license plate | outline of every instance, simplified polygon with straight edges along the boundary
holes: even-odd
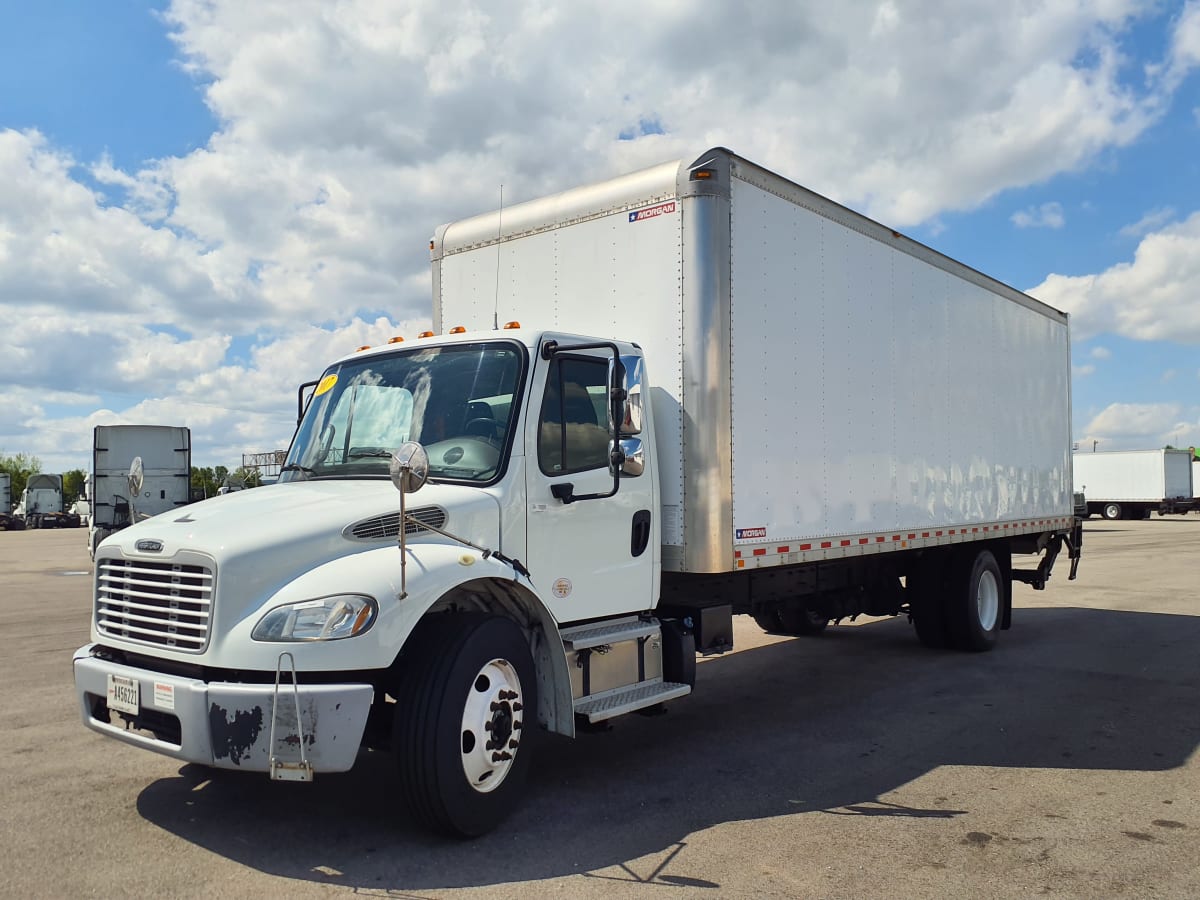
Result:
[[[109,674],[107,678],[107,704],[110,710],[136,715],[139,711],[139,684],[135,679]]]

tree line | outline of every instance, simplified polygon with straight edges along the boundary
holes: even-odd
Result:
[[[213,467],[191,467],[190,487],[192,500],[196,501],[217,495],[222,487],[236,489],[256,487],[262,484],[261,476],[257,470],[240,467],[233,470],[221,465]],[[11,454],[0,454],[0,473],[7,473],[11,479],[11,501],[15,505],[25,488],[30,477],[42,473],[42,464],[38,457],[23,453]],[[64,509],[85,496],[87,473],[80,469],[73,469],[62,473],[63,481]]]

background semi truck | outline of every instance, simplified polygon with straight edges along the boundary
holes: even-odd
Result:
[[[22,527],[24,523],[15,519],[12,509],[11,486],[11,475],[7,473],[0,473],[0,530],[10,530]]]
[[[1101,515],[1107,519],[1133,519],[1148,518],[1153,511],[1162,514],[1185,514],[1194,506],[1192,460],[1192,454],[1186,450],[1160,449],[1154,450],[1092,452],[1077,452],[1073,454],[1073,475],[1075,490],[1084,492],[1086,498],[1088,515]]]
[[[93,558],[97,546],[103,539],[133,522],[184,506],[190,501],[191,451],[189,429],[185,427],[146,425],[114,425],[94,427],[92,471],[88,480],[91,504],[88,546]],[[144,474],[141,489],[137,496],[130,496],[128,477],[134,458],[141,458]]]
[[[359,746],[389,749],[396,757],[398,793],[415,818],[438,830],[471,836],[495,827],[521,798],[532,745],[541,729],[565,735],[686,696],[695,687],[696,656],[732,649],[732,615],[749,614],[770,631],[812,635],[849,616],[909,616],[927,646],[987,651],[1012,621],[1012,581],[1043,587],[1063,546],[1078,565],[1080,525],[1072,515],[1068,316],[720,148],[699,155],[438,228],[432,241],[434,331],[337,359],[301,395],[300,421],[277,485],[208,500],[120,531],[98,546],[91,641],[73,659],[83,721],[97,732],[188,761],[300,780],[352,767]]]
[[[79,516],[64,510],[63,477],[58,474],[47,474],[38,473],[29,476],[20,501],[14,513],[23,518],[27,527],[35,529],[44,528],[79,527],[81,521]]]

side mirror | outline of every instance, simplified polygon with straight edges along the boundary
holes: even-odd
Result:
[[[625,385],[626,381],[626,368],[618,356],[610,362],[608,372],[608,428],[610,435],[615,437],[619,436],[621,426],[625,418],[627,393]]]
[[[403,494],[415,493],[428,481],[429,465],[427,453],[420,443],[408,440],[391,454],[389,473],[393,485]]]
[[[622,475],[628,477],[638,477],[644,473],[646,464],[646,456],[644,447],[640,438],[626,438],[619,441],[623,459],[620,470]]]
[[[644,427],[644,403],[647,398],[644,383],[644,360],[640,357],[627,356],[621,358],[625,370],[624,387],[626,396],[623,416],[620,422],[619,437],[631,437],[641,434]]]
[[[131,498],[135,497],[140,494],[144,483],[144,468],[142,458],[139,456],[134,458],[131,464],[127,479],[128,488]]]

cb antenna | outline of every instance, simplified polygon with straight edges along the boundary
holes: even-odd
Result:
[[[499,330],[498,317],[499,290],[501,258],[501,241],[503,206],[504,202],[503,193],[503,185],[501,182],[500,187],[500,201],[498,214],[497,237],[497,257],[495,286],[494,309],[494,321],[493,326],[494,330]]]

